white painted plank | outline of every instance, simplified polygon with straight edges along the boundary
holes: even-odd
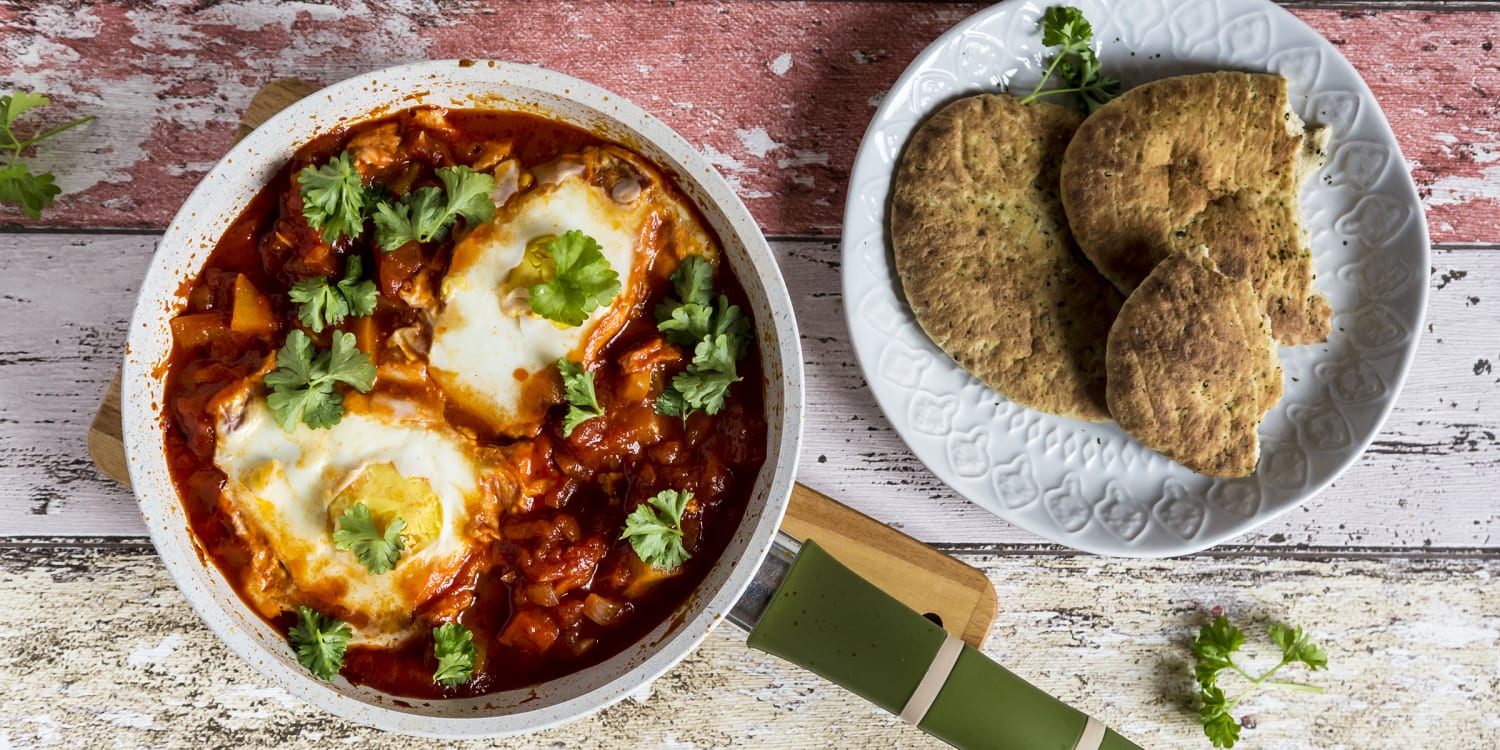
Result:
[[[143,535],[130,494],[97,476],[88,460],[83,438],[95,406],[113,374],[122,345],[128,311],[156,238],[143,235],[0,234],[0,312],[10,324],[0,328],[0,536]],[[1429,330],[1401,401],[1371,451],[1332,488],[1299,510],[1235,542],[1280,545],[1411,547],[1500,547],[1500,509],[1494,504],[1489,478],[1500,464],[1500,276],[1500,251],[1467,249],[1436,254]],[[851,353],[839,298],[838,244],[831,240],[792,240],[774,242],[793,295],[803,333],[808,376],[808,414],[800,480],[925,541],[940,543],[1035,543],[1038,539],[997,519],[948,490],[912,456],[875,406]]]
[[[1257,628],[1246,649],[1252,666],[1265,664],[1263,626],[1277,619],[1304,626],[1328,649],[1330,670],[1309,676],[1299,668],[1283,676],[1324,686],[1326,695],[1266,694],[1244,704],[1260,721],[1257,729],[1247,732],[1245,746],[1277,750],[1496,747],[1500,740],[1500,616],[1500,589],[1492,586],[1500,561],[1304,561],[1257,558],[1128,561],[1091,558],[966,557],[992,579],[1004,604],[986,652],[1033,683],[1103,720],[1146,748],[1207,749],[1196,723],[1188,642],[1215,603],[1227,606],[1237,621]],[[493,744],[434,742],[395,737],[330,718],[271,685],[232,655],[196,618],[150,551],[10,550],[0,562],[0,747],[37,748],[148,747],[152,748],[259,747],[478,748]],[[515,748],[939,748],[937,742],[825,681],[744,646],[741,634],[725,626],[679,666],[620,704],[574,724],[503,744]],[[55,613],[39,628],[39,613]]]

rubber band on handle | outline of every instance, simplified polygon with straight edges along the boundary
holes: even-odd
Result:
[[[902,720],[917,726],[925,717],[953,670],[964,647],[964,642],[948,632],[945,639],[939,647],[926,672],[899,715]]]

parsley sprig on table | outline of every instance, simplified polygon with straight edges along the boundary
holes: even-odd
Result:
[[[298,606],[299,622],[289,631],[289,641],[296,653],[299,663],[321,679],[332,680],[340,671],[348,644],[353,636],[353,628],[346,622],[325,616],[305,606]]]
[[[626,519],[625,529],[619,538],[628,539],[636,553],[642,561],[662,570],[671,570],[677,568],[691,556],[682,543],[681,519],[688,502],[693,496],[693,492],[681,492],[673,490],[664,490],[637,507]]]
[[[1042,79],[1031,93],[1020,101],[1025,104],[1044,96],[1068,93],[1076,93],[1086,112],[1091,113],[1120,93],[1121,85],[1119,81],[1102,73],[1102,65],[1090,44],[1093,34],[1091,25],[1077,7],[1053,6],[1045,11],[1040,22],[1044,46],[1061,48],[1053,57]],[[1042,90],[1055,72],[1060,73],[1065,85],[1061,88]]]
[[[383,533],[378,529],[367,505],[360,501],[349,507],[340,517],[338,527],[333,536],[337,548],[353,552],[368,572],[374,575],[384,574],[394,568],[405,547],[401,534],[406,525],[403,519],[396,517],[390,521]]]
[[[1231,713],[1239,703],[1263,688],[1272,687],[1319,693],[1325,692],[1322,687],[1270,679],[1282,668],[1298,662],[1314,671],[1327,668],[1327,656],[1322,648],[1310,642],[1302,628],[1276,624],[1269,627],[1270,638],[1282,651],[1280,662],[1258,676],[1252,675],[1235,662],[1233,657],[1245,642],[1245,634],[1220,613],[1212,622],[1204,625],[1190,647],[1197,660],[1194,672],[1203,705],[1200,713],[1205,733],[1216,748],[1232,748],[1240,736],[1240,724]],[[1227,673],[1237,674],[1249,682],[1249,686],[1230,699],[1218,681]]]
[[[657,308],[658,328],[674,344],[693,347],[694,358],[686,370],[676,375],[656,401],[655,410],[660,414],[685,418],[694,411],[701,410],[711,415],[722,409],[730,386],[741,379],[737,372],[736,362],[748,352],[750,341],[750,325],[738,306],[730,304],[724,295],[713,298],[711,263],[700,256],[694,255],[684,259],[672,276],[675,298],[669,297]]]
[[[472,677],[477,654],[471,631],[457,623],[446,623],[433,630],[434,644],[434,654],[438,661],[438,666],[433,676],[434,681],[451,688],[469,681]]]
[[[579,423],[604,415],[604,411],[597,401],[594,373],[586,370],[579,363],[563,358],[558,360],[557,366],[563,380],[565,397],[569,407],[563,421],[563,435],[568,438]]]
[[[298,319],[313,332],[320,332],[326,327],[339,326],[348,316],[360,317],[372,314],[376,306],[377,292],[375,283],[371,280],[362,278],[362,259],[356,255],[351,255],[347,260],[344,278],[331,286],[327,275],[299,280],[289,292],[290,300],[299,304]]]
[[[277,368],[265,376],[265,383],[271,390],[267,402],[277,423],[287,432],[293,431],[299,421],[314,429],[336,426],[344,414],[343,397],[334,388],[336,383],[345,383],[364,393],[372,388],[376,370],[369,357],[357,348],[354,336],[346,332],[335,332],[330,350],[318,350],[302,330],[292,330],[276,358]]]
[[[583,323],[596,308],[610,304],[621,289],[619,277],[602,253],[602,248],[595,239],[578,230],[571,230],[545,243],[545,248],[552,261],[554,272],[550,281],[534,285],[529,288],[529,303],[532,310],[540,316],[567,326],[577,326]]]
[[[43,208],[51,207],[55,198],[62,191],[55,183],[55,176],[49,173],[32,174],[25,163],[20,161],[21,153],[26,149],[60,133],[95,119],[92,115],[79,118],[24,139],[17,135],[13,127],[22,114],[30,110],[50,104],[50,99],[44,95],[23,91],[18,91],[6,96],[0,96],[0,152],[10,151],[9,163],[0,169],[0,203],[11,203],[19,205],[27,217],[33,220],[39,219]]]
[[[430,242],[442,240],[459,217],[472,227],[492,219],[496,208],[490,196],[495,188],[494,177],[463,166],[437,168],[435,172],[445,188],[425,187],[408,193],[396,201],[379,202],[375,205],[374,222],[376,242],[383,251],[390,252],[409,242]]]

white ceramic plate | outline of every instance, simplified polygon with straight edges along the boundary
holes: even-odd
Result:
[[[286,108],[235,146],[198,184],[163,236],[141,289],[133,317],[122,379],[124,436],[132,483],[154,545],[189,603],[230,648],[277,686],[333,714],[364,725],[407,734],[454,738],[507,736],[571,721],[619,700],[685,657],[725,615],[749,584],[774,537],[790,495],[801,437],[802,362],[792,305],[774,257],[748,211],[720,175],[691,145],[655,118],[620,97],[577,79],[535,67],[496,62],[447,60],[410,64],[364,74],[328,87]],[[622,652],[591,667],[533,687],[453,700],[403,699],[338,678],[324,683],[299,665],[282,635],[249,609],[214,566],[204,564],[168,470],[160,414],[164,388],[158,366],[172,349],[168,321],[186,304],[179,292],[184,281],[196,277],[222,233],[300,145],[340,125],[419,105],[484,108],[531,112],[576,125],[633,148],[672,174],[721,239],[725,255],[748,295],[760,338],[768,425],[767,457],[740,525],[713,570],[675,614]]]
[[[1054,542],[1094,553],[1140,558],[1191,553],[1243,533],[1295,507],[1334,481],[1368,446],[1394,402],[1416,348],[1426,301],[1429,242],[1421,205],[1388,122],[1361,77],[1327,40],[1267,0],[1136,0],[1126,5],[1098,0],[1073,0],[1091,22],[1104,69],[1129,86],[1170,75],[1225,69],[1279,73],[1289,79],[1292,105],[1306,121],[1331,127],[1328,165],[1308,182],[1302,196],[1319,285],[1334,308],[1333,332],[1326,344],[1281,349],[1286,395],[1260,426],[1262,456],[1255,475],[1239,480],[1213,480],[1173,463],[1135,441],[1113,424],[1091,424],[1048,415],[1009,402],[963,371],[924,335],[905,304],[889,259],[886,207],[893,168],[911,131],[924,117],[955,97],[986,91],[1030,92],[1047,56],[1036,22],[1051,2],[1013,0],[987,9],[960,23],[920,54],[886,96],[863,140],[852,172],[843,235],[843,294],[857,358],[882,410],[917,456],[940,478],[972,501],[1007,520]]]

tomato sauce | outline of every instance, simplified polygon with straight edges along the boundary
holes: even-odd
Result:
[[[566,404],[554,406],[539,429],[518,439],[485,431],[484,421],[446,402],[436,387],[376,383],[376,388],[443,403],[449,422],[471,434],[479,445],[504,455],[531,491],[504,498],[496,519],[478,519],[483,540],[451,585],[465,595],[443,601],[471,602],[456,617],[472,632],[480,654],[472,681],[447,689],[431,679],[437,664],[430,634],[391,649],[350,647],[341,674],[352,681],[398,695],[427,698],[474,695],[537,684],[587,667],[622,651],[675,614],[715,564],[742,518],[767,446],[762,377],[755,337],[723,408],[716,416],[698,412],[684,420],[656,415],[642,395],[642,372],[654,372],[655,388],[693,357],[662,342],[652,310],[672,291],[665,268],[654,271],[638,314],[600,349],[595,386],[605,416],[583,422],[566,438],[561,427]],[[323,164],[362,136],[400,138],[392,160],[379,166],[374,181],[395,193],[437,183],[433,169],[458,164],[485,170],[499,143],[526,168],[603,142],[591,133],[532,115],[487,111],[410,110],[324,134],[300,149],[225,233],[186,292],[186,308],[173,324],[177,343],[168,362],[163,417],[169,467],[201,549],[243,595],[252,560],[265,542],[247,538],[224,497],[226,475],[215,466],[215,397],[268,371],[288,332],[300,326],[288,290],[302,277],[342,274],[347,257],[358,256],[381,293],[375,314],[343,323],[365,350],[423,319],[406,301],[420,276],[438,289],[454,241],[379,251],[369,233],[328,244],[305,222],[294,175],[308,165]],[[681,526],[691,558],[671,577],[644,564],[620,535],[629,512],[666,488],[695,493]],[[751,314],[745,294],[725,262],[715,277],[715,290]],[[262,308],[242,307],[235,291],[247,281],[259,295]],[[416,616],[430,627],[453,618],[436,606]],[[272,622],[285,633],[296,621],[294,602]],[[311,337],[325,347],[331,330]],[[257,320],[255,309],[268,311],[270,320]]]

